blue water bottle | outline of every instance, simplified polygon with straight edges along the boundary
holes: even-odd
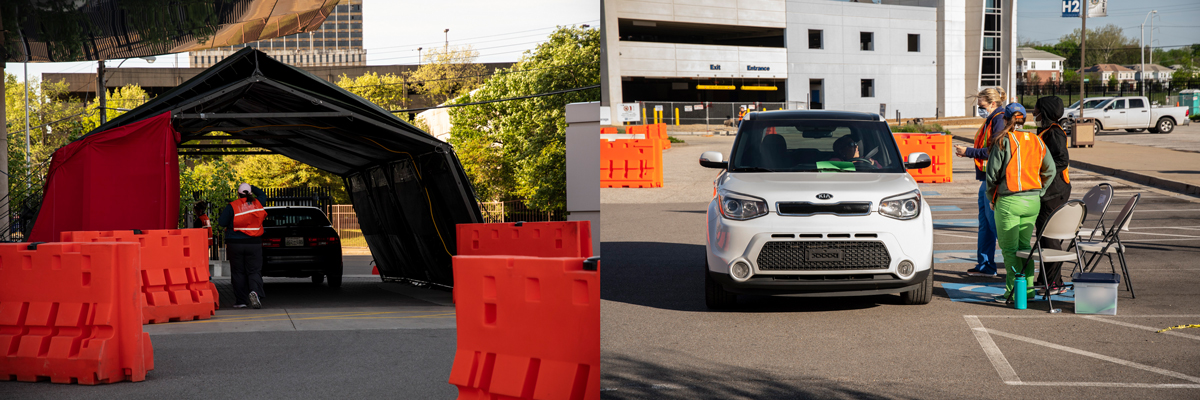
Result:
[[[1013,290],[1014,290],[1015,308],[1022,310],[1027,308],[1027,281],[1025,276],[1021,274],[1017,274]]]

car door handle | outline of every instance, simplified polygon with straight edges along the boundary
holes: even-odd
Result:
[[[1126,112],[1122,111],[1120,113],[1124,114]]]

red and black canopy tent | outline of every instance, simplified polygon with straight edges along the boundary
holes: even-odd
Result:
[[[455,224],[480,222],[482,217],[470,182],[450,145],[395,117],[392,113],[331,83],[273,59],[252,48],[245,48],[185,83],[103,125],[53,154],[43,199],[29,241],[54,241],[63,230],[171,229],[177,226],[179,198],[178,148],[184,143],[204,137],[208,132],[224,132],[257,146],[343,177],[365,237],[382,275],[452,287],[451,255],[456,254]]]

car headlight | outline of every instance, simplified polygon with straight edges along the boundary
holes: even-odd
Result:
[[[717,193],[720,211],[725,218],[736,220],[746,220],[762,216],[767,214],[767,206],[765,201],[759,198],[729,191],[720,188]]]
[[[885,216],[902,220],[906,220],[915,218],[920,215],[921,205],[921,194],[919,190],[913,190],[913,191],[883,199],[880,203],[879,209],[879,213]]]

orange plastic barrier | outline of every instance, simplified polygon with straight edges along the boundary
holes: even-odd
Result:
[[[908,170],[909,174],[913,176],[916,181],[922,183],[945,183],[952,182],[953,173],[952,168],[952,146],[951,135],[933,134],[894,134],[902,156],[905,161],[910,153],[917,152],[926,152],[931,158],[932,162],[930,167],[917,170]]]
[[[62,232],[61,237],[62,242],[136,242],[141,244],[141,287],[143,306],[143,323],[159,323],[188,320],[208,319],[214,314],[219,298],[208,272],[207,232],[203,229],[181,229],[183,230],[107,231]]]
[[[601,128],[600,134],[614,134],[619,133],[618,128],[614,127],[608,127],[606,128]]]
[[[601,140],[601,187],[609,187],[650,188],[663,186],[662,152],[661,141],[654,139],[619,139],[614,141]]]
[[[457,225],[458,254],[478,256],[483,255],[501,255],[543,257],[589,257],[593,254],[590,226],[589,221],[572,221],[566,222],[463,224]]]
[[[145,380],[146,372],[153,369],[153,351],[149,335],[142,330],[141,309],[134,294],[138,291],[139,247],[131,243],[44,243],[36,244],[0,244],[0,350],[0,379],[33,382],[46,379],[56,383],[76,383],[90,385],[128,380],[136,382]]]
[[[598,399],[600,394],[600,342],[599,263],[590,261],[590,228],[587,221],[560,223],[492,224],[458,224],[460,254],[454,257],[454,269],[458,344],[449,382],[459,387],[459,399]],[[552,245],[559,243],[558,232],[562,232],[562,248]],[[464,255],[461,249],[470,249],[471,255]]]

